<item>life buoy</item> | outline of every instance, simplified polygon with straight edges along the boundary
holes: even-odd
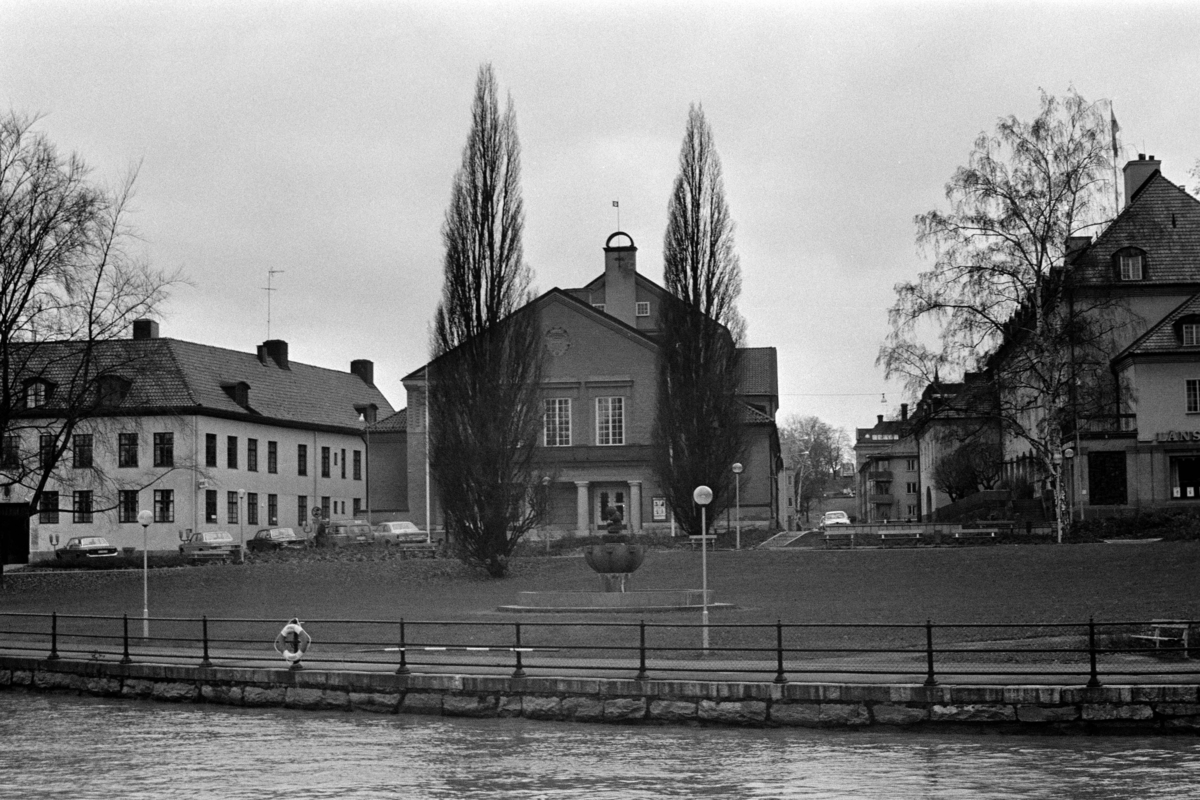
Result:
[[[276,638],[274,645],[276,651],[290,664],[295,664],[302,659],[312,641],[311,636],[305,631],[297,618],[293,618],[290,622],[286,624]]]

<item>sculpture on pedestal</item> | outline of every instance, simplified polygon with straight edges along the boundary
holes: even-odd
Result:
[[[630,536],[623,532],[623,518],[621,512],[615,507],[609,507],[605,513],[607,533],[602,536],[602,544],[590,546],[585,552],[585,558],[589,566],[601,575],[604,592],[627,592],[630,575],[640,567],[645,557],[645,546],[629,544]]]

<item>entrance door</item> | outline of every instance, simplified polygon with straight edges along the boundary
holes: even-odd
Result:
[[[28,564],[30,550],[29,537],[29,506],[25,503],[0,503],[0,564]]]

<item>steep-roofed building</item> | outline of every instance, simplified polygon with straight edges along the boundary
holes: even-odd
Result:
[[[373,363],[356,359],[347,373],[290,361],[287,342],[273,339],[246,353],[158,336],[158,324],[144,319],[134,324],[133,339],[97,342],[96,363],[105,375],[98,383],[98,408],[79,423],[58,466],[52,473],[29,524],[27,552],[32,559],[50,556],[57,542],[76,536],[104,536],[115,546],[142,548],[143,532],[136,518],[141,509],[152,510],[155,522],[148,528],[150,550],[175,550],[181,533],[226,529],[238,539],[266,526],[305,526],[313,507],[321,507],[329,517],[352,516],[367,512],[368,453],[363,429],[394,410],[373,382]],[[14,464],[46,445],[45,434],[38,434],[39,420],[52,422],[64,410],[56,405],[56,382],[70,379],[80,342],[39,343],[24,367],[32,377],[25,381],[24,433],[13,433],[4,443],[4,464]],[[10,507],[29,500],[30,487],[19,485],[8,490]],[[20,559],[23,541],[10,535],[5,543]]]
[[[914,437],[907,404],[902,404],[900,420],[885,420],[883,415],[878,415],[877,422],[872,428],[856,428],[855,454],[857,470],[856,491],[858,506],[857,522],[866,523],[904,520],[915,521],[921,518],[920,468],[917,443]]]
[[[605,242],[605,272],[580,289],[552,289],[533,300],[529,306],[541,316],[545,358],[542,387],[544,428],[537,462],[552,479],[545,533],[586,535],[603,527],[606,508],[616,506],[632,531],[671,530],[670,512],[650,462],[657,398],[658,307],[666,291],[636,271],[636,247],[629,235],[618,231]],[[779,525],[778,476],[781,466],[779,441],[774,419],[778,406],[777,356],[774,348],[745,348],[741,368],[743,419],[749,433],[740,482],[741,520],[760,526]],[[427,502],[434,527],[440,518],[436,487],[426,493],[425,385],[428,375],[436,381],[437,361],[403,378],[408,397],[408,477],[410,518],[424,526]]]

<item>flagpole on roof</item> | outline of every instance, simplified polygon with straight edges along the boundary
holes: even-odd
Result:
[[[612,203],[613,207],[617,209],[617,225],[616,229],[619,231],[622,230],[620,224],[620,219],[619,200],[613,200]]]

